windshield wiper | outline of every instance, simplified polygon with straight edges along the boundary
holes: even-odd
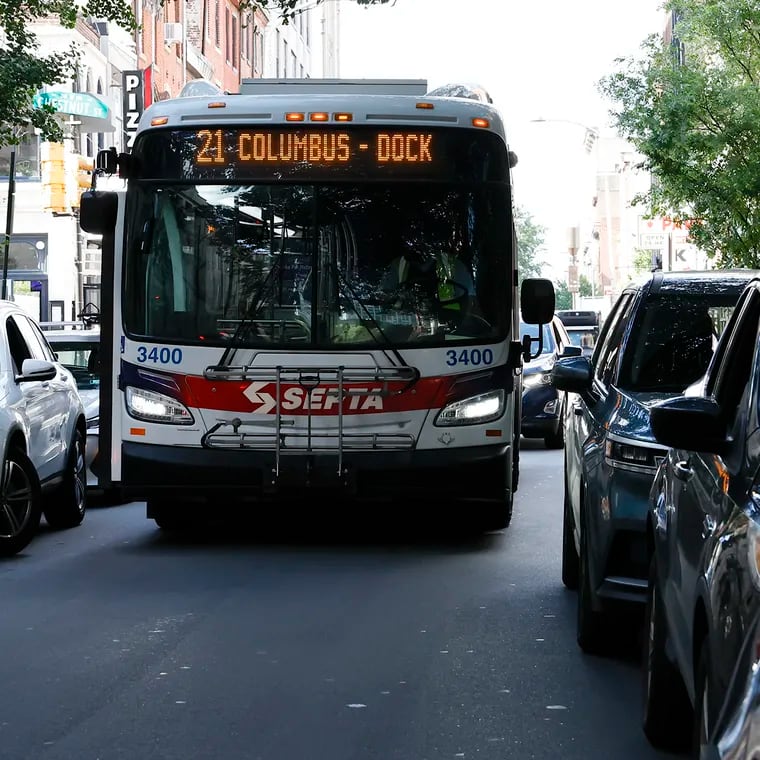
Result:
[[[360,321],[369,323],[377,332],[377,334],[372,330],[367,330],[377,344],[381,346],[383,354],[393,363],[387,352],[390,351],[400,364],[405,367],[410,367],[400,353],[391,343],[378,321],[372,314],[365,303],[357,295],[355,291],[338,269],[337,265],[333,261],[333,268],[339,287],[339,295],[346,295],[343,291],[344,287],[348,294],[347,300],[351,303],[351,308]],[[367,316],[363,317],[356,305],[358,303]],[[383,339],[379,339],[378,334]]]

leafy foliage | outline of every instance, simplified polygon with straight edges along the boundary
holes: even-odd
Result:
[[[29,25],[32,21],[55,19],[63,28],[74,29],[78,15],[110,21],[128,30],[136,30],[137,22],[129,4],[121,0],[87,0],[81,3],[68,0],[4,0],[0,4],[0,147],[18,144],[23,133],[31,127],[39,128],[42,140],[61,141],[63,134],[52,104],[34,108],[33,97],[44,85],[52,86],[66,82],[75,76],[80,57],[78,49],[73,44],[68,50],[42,55],[39,46],[39,40]],[[281,22],[286,23],[298,12],[296,7],[302,0],[243,0],[240,6],[280,12]],[[391,0],[354,0],[357,4],[366,5],[385,4]],[[325,0],[315,0],[318,6]],[[157,0],[160,6],[164,0]]]
[[[554,282],[555,294],[555,310],[568,310],[572,308],[572,295],[569,289],[568,283],[563,281],[558,280]]]
[[[518,284],[527,277],[540,277],[544,262],[539,261],[537,257],[544,245],[545,227],[537,224],[530,213],[518,206],[515,210],[515,220],[518,248]]]
[[[677,222],[691,221],[691,239],[721,266],[760,266],[760,91],[760,4],[755,0],[668,0],[664,7],[676,13],[673,44],[666,44],[654,35],[644,40],[637,56],[617,60],[615,71],[598,82],[600,91],[614,103],[611,114],[621,133],[640,151],[654,179],[651,189],[636,201],[647,206],[648,214],[670,216]]]

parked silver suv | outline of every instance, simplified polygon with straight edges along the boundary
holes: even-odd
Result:
[[[10,556],[23,550],[36,534],[43,512],[49,525],[57,529],[78,526],[83,520],[87,503],[85,464],[86,425],[83,406],[72,374],[58,362],[37,323],[20,307],[8,301],[0,301],[0,444],[2,455],[2,469],[0,479],[0,556]]]

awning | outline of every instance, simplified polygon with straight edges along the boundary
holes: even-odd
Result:
[[[34,107],[40,107],[46,104],[51,104],[60,115],[72,117],[63,121],[70,123],[78,124],[82,132],[88,133],[101,132],[114,132],[115,128],[112,121],[110,110],[106,104],[93,94],[83,92],[49,91],[36,94],[33,100]]]

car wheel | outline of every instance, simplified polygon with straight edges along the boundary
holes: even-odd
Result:
[[[512,493],[513,494],[517,492],[519,483],[520,467],[520,435],[518,431],[513,444],[512,471],[511,483]]]
[[[32,463],[24,452],[16,447],[10,447],[3,463],[0,478],[0,556],[11,556],[23,550],[30,542],[38,530],[41,517],[41,497],[39,479]]]
[[[661,749],[678,752],[687,750],[691,739],[692,713],[691,704],[682,678],[677,668],[666,655],[667,628],[664,605],[657,581],[656,563],[654,556],[650,563],[644,630],[644,638],[642,654],[643,698],[643,731],[652,745]]]
[[[53,529],[63,529],[70,528],[80,525],[84,518],[87,506],[87,478],[85,460],[85,439],[79,428],[75,430],[70,443],[66,468],[61,486],[45,500],[44,513],[47,522]]]
[[[560,407],[556,430],[548,434],[544,437],[544,442],[547,449],[560,449],[564,447],[565,438],[564,433],[564,411],[561,405]]]
[[[571,503],[567,484],[565,480],[564,489],[562,551],[562,581],[565,587],[571,590],[577,590],[579,579],[579,560],[574,538],[574,528]]]
[[[701,746],[707,743],[709,735],[711,708],[710,701],[710,681],[709,677],[710,667],[710,661],[708,640],[706,636],[700,647],[695,680],[694,711],[694,718],[692,726],[692,751],[694,758],[699,756]]]
[[[577,611],[577,643],[584,652],[591,654],[596,654],[601,652],[604,639],[604,617],[603,612],[593,609],[593,595],[589,573],[589,563],[586,532],[585,528],[581,525]]]

